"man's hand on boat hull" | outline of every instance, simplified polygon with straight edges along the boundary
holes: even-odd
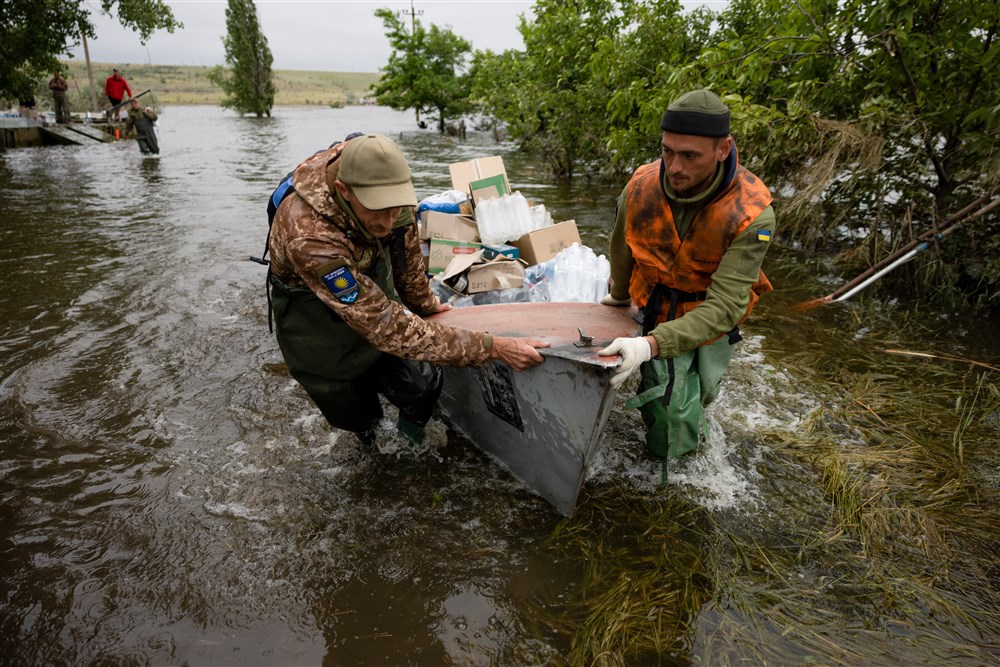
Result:
[[[622,355],[622,364],[614,370],[611,380],[611,385],[618,388],[642,363],[650,360],[652,356],[652,344],[649,337],[621,337],[615,339],[609,346],[599,351],[598,355],[607,356],[618,354]]]
[[[500,360],[517,371],[522,371],[542,363],[543,357],[537,352],[536,348],[549,348],[550,343],[527,338],[494,337],[491,351],[490,358]]]

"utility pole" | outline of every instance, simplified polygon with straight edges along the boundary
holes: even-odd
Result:
[[[411,20],[411,49],[413,45],[413,39],[415,36],[415,17],[418,16],[423,15],[424,11],[422,10],[415,10],[414,5],[414,0],[410,0],[411,7],[410,10],[400,10],[400,14],[405,15],[409,15]],[[421,127],[420,115],[419,114],[419,109],[415,109],[416,120],[418,127]]]
[[[87,39],[85,31],[81,25],[81,33],[82,43],[84,50],[90,93],[91,105],[91,110],[97,113],[98,111],[96,93]]]

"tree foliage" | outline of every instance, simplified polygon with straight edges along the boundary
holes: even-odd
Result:
[[[845,271],[865,267],[900,246],[937,228],[948,214],[1000,186],[1000,97],[1000,47],[997,43],[1000,14],[999,0],[972,3],[956,0],[734,0],[718,13],[703,9],[685,13],[675,0],[540,0],[533,21],[521,19],[525,50],[476,54],[477,89],[486,110],[506,124],[514,139],[548,157],[557,173],[567,174],[596,157],[606,172],[619,176],[656,157],[660,117],[669,102],[688,90],[703,86],[720,94],[733,110],[733,128],[742,160],[777,191],[781,237],[806,249],[836,247]],[[1000,227],[996,210],[969,224],[893,278],[909,293],[948,292],[957,299],[1000,305]]]
[[[381,7],[374,14],[382,20],[392,50],[388,62],[382,69],[380,80],[372,87],[378,103],[399,110],[415,109],[418,113],[429,113],[437,122],[439,131],[444,133],[447,119],[457,118],[472,108],[469,102],[469,76],[463,72],[471,44],[451,31],[432,24],[426,29],[415,19],[410,30],[395,12]]]
[[[80,43],[82,33],[91,39],[97,38],[91,17],[91,3],[74,0],[3,0],[0,4],[0,95],[21,98],[32,94],[38,81],[49,78],[52,72],[60,67],[58,58],[68,54]],[[159,28],[170,32],[183,27],[174,17],[170,7],[162,0],[101,0],[98,11],[118,19],[123,26],[138,33],[143,44]]]
[[[228,0],[226,15],[227,34],[223,39],[226,62],[230,70],[218,66],[208,75],[211,81],[222,88],[225,94],[221,106],[232,109],[241,115],[253,113],[257,117],[270,116],[274,104],[275,90],[271,66],[273,59],[266,37],[262,32],[254,0]]]
[[[610,159],[605,144],[603,114],[609,89],[590,72],[601,42],[611,38],[623,28],[624,20],[614,0],[540,0],[534,5],[535,21],[528,21],[522,16],[519,29],[525,44],[524,52],[510,51],[497,55],[487,52],[476,52],[473,61],[473,97],[480,101],[485,112],[505,122],[512,136],[520,140],[525,147],[545,157],[557,175],[571,176],[581,163]]]

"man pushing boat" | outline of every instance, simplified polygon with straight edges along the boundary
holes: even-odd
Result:
[[[741,339],[738,328],[760,298],[773,287],[760,269],[776,224],[768,186],[738,163],[736,146],[730,132],[730,112],[724,101],[708,90],[696,90],[681,96],[667,108],[662,120],[661,159],[639,167],[618,199],[616,222],[610,241],[611,291],[601,303],[625,307],[634,301],[643,314],[643,329],[640,337],[615,339],[601,354],[622,354],[623,362],[611,380],[617,387],[638,367],[641,377],[638,393],[625,406],[639,408],[647,429],[647,447],[660,457],[677,457],[696,448],[704,432],[703,408],[715,399],[735,345]]]
[[[294,192],[279,204],[269,234],[270,271],[269,281],[279,347],[293,377],[300,383],[333,427],[357,433],[363,441],[371,442],[383,414],[379,394],[399,409],[398,431],[419,443],[442,389],[442,372],[438,366],[478,366],[494,358],[521,372],[544,361],[536,348],[548,347],[549,343],[448,327],[422,318],[450,308],[432,293],[425,271],[415,221],[416,196],[406,158],[392,141],[380,135],[361,135],[310,156],[295,169],[292,181]]]

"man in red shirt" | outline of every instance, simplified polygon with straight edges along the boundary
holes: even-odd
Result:
[[[114,68],[112,76],[108,77],[106,81],[104,90],[112,106],[119,105],[125,97],[126,92],[129,98],[133,96],[128,84],[121,75],[118,68]],[[114,122],[120,122],[120,107],[114,108]]]

